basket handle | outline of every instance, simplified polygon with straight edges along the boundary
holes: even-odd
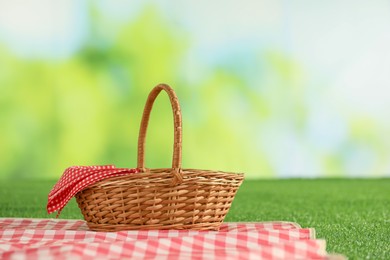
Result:
[[[139,135],[138,140],[138,153],[137,168],[142,172],[146,172],[147,170],[145,167],[145,139],[151,111],[156,98],[162,90],[166,91],[169,97],[173,112],[174,124],[174,144],[173,148],[172,171],[173,177],[171,185],[175,185],[180,184],[183,180],[183,175],[181,169],[182,143],[182,120],[180,106],[178,99],[173,89],[169,86],[165,84],[160,84],[153,88],[148,97],[145,105],[141,122]]]

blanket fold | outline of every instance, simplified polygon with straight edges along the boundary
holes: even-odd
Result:
[[[229,223],[222,223],[220,231],[168,230],[148,230],[109,232],[99,232],[89,231],[85,221],[79,220],[1,218],[0,218],[0,259],[92,259],[229,259],[332,259],[327,255],[325,240],[315,239],[315,232],[313,228],[301,228],[297,223],[289,222],[263,222],[243,223],[239,222]]]

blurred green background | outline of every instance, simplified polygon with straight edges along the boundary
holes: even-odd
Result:
[[[171,85],[179,96],[183,114],[183,167],[245,172],[248,178],[353,176],[358,177],[390,176],[390,48],[390,3],[386,1],[328,1],[324,2],[302,1],[69,1],[30,0],[26,1],[0,1],[0,179],[33,178],[59,178],[65,168],[74,165],[91,165],[114,164],[119,167],[135,167],[139,124],[145,100],[152,87],[161,82]],[[147,140],[146,161],[148,167],[169,167],[172,159],[173,123],[168,97],[162,96],[157,99],[152,115]]]

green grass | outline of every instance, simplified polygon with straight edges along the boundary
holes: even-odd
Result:
[[[317,237],[326,239],[328,252],[339,253],[346,255],[351,259],[390,259],[390,179],[316,179],[312,180],[300,179],[292,179],[290,180],[271,180],[245,181],[239,191],[226,220],[231,221],[261,221],[280,220],[297,222],[304,227],[314,227],[317,232]],[[53,181],[2,181],[0,185],[0,217],[54,217],[55,215],[48,216],[45,210],[47,195],[54,183]],[[62,212],[61,218],[83,218],[73,199]]]

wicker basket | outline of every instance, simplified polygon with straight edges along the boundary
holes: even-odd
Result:
[[[138,168],[140,173],[106,179],[90,186],[75,195],[80,209],[90,229],[98,231],[109,231],[151,229],[182,229],[205,230],[218,230],[230,207],[236,193],[244,178],[243,174],[239,174],[208,170],[186,169],[181,169],[182,127],[181,112],[176,94],[168,85],[159,84],[150,93],[145,106],[140,128],[138,144]],[[171,102],[174,116],[174,143],[172,168],[149,169],[145,168],[144,161],[145,138],[151,110],[154,102],[161,90],[165,90],[168,94]]]

